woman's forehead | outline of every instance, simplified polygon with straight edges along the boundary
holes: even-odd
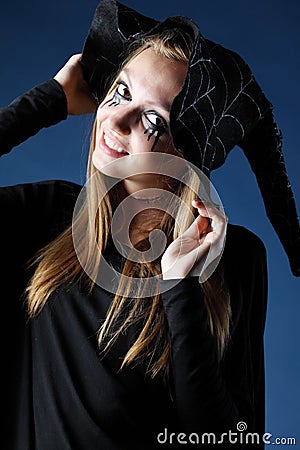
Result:
[[[186,76],[187,68],[187,64],[168,58],[156,52],[151,48],[147,48],[136,56],[125,66],[120,75],[121,79],[123,77],[131,89],[140,89],[143,91],[147,91],[158,94],[165,109],[169,110],[173,99],[178,94],[182,87]]]

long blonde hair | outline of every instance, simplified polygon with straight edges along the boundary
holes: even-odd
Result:
[[[127,330],[130,326],[135,325],[139,331],[137,338],[124,357],[121,367],[131,363],[145,362],[148,371],[152,377],[161,374],[168,374],[170,363],[170,340],[164,312],[159,292],[147,298],[142,294],[137,298],[130,298],[130,283],[121,281],[98,335],[99,348],[104,352],[110,348],[120,334]],[[93,290],[95,277],[89,278],[79,262],[74,247],[72,235],[72,224],[62,234],[40,251],[35,260],[35,271],[27,288],[29,317],[33,318],[40,312],[50,296],[66,282],[80,279],[86,285],[88,296]],[[95,275],[101,268],[101,255],[105,251],[109,238],[113,212],[119,201],[119,186],[114,186],[103,198],[103,193],[106,189],[105,176],[95,169],[91,159],[95,144],[95,125],[91,139],[87,176],[87,180],[92,180],[87,185],[87,199],[75,221],[75,225],[84,237],[83,255],[84,263]],[[202,284],[211,332],[215,337],[219,358],[221,358],[229,336],[230,302],[221,267],[218,267],[209,280]],[[158,35],[146,38],[126,61],[125,65],[134,57],[146,48],[152,47],[158,54],[187,64],[192,48],[192,38],[178,30],[169,30]],[[187,229],[191,222],[191,218],[181,210],[178,210],[176,220],[168,214],[164,215],[160,225],[167,237],[168,243],[177,238],[182,230]],[[159,261],[145,262],[133,262],[129,259],[125,261],[122,273],[128,277],[137,277],[146,278],[159,275],[161,270]],[[192,199],[196,197],[198,179],[195,177],[189,181],[189,187],[179,182],[176,193],[186,205],[191,205]],[[138,244],[142,251],[148,244],[146,239]]]

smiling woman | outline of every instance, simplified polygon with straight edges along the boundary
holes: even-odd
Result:
[[[169,126],[170,119],[169,115],[172,102],[181,89],[186,75],[188,58],[181,62],[168,58],[164,54],[156,52],[148,42],[127,64],[121,72],[116,85],[100,105],[97,112],[96,138],[93,162],[98,170],[113,159],[128,155],[132,155],[152,151],[163,152],[179,155],[172,142]],[[168,85],[168,89],[163,88]]]
[[[266,309],[266,262],[264,245],[253,233],[241,227],[228,224],[222,206],[213,195],[213,187],[203,173],[218,165],[234,141],[241,138],[247,148],[256,137],[256,128],[272,121],[268,103],[248,69],[238,56],[203,39],[193,21],[180,17],[169,19],[159,24],[113,1],[103,0],[98,8],[82,54],[73,56],[54,78],[31,90],[0,111],[0,151],[6,152],[42,128],[56,123],[72,114],[96,113],[90,147],[86,185],[82,187],[66,181],[41,182],[2,188],[0,192],[1,209],[4,213],[0,231],[2,256],[7,263],[0,274],[4,295],[3,314],[14,335],[3,354],[3,402],[7,415],[2,439],[5,448],[15,450],[70,450],[135,450],[161,448],[161,434],[204,436],[209,432],[222,439],[221,449],[229,446],[223,440],[243,422],[256,437],[254,448],[263,448],[264,416],[264,358],[263,339]],[[209,50],[216,59],[224,52],[226,63],[233,61],[246,83],[227,110],[238,119],[233,122],[219,114],[220,99],[231,97],[217,76],[210,78],[212,63]],[[289,249],[294,271],[297,267],[293,252]],[[235,79],[226,85],[235,89]]]

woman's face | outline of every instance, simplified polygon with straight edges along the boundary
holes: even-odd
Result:
[[[173,145],[169,130],[169,114],[172,103],[175,97],[181,90],[186,74],[187,68],[186,64],[171,60],[157,54],[150,48],[143,51],[132,60],[121,73],[116,85],[99,107],[97,113],[95,148],[92,157],[93,164],[100,171],[111,162],[123,158],[122,163],[127,164],[130,160],[129,156],[133,155],[149,153],[153,151],[163,153],[178,154]],[[139,189],[149,186],[149,176],[147,179],[147,170],[145,166],[145,176],[138,176],[135,181],[140,185]],[[128,187],[131,182],[127,181]]]

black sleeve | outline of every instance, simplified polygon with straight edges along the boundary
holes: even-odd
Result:
[[[0,188],[0,203],[1,209],[0,232],[0,274],[1,296],[1,342],[0,346],[2,367],[1,376],[1,399],[4,405],[10,405],[7,411],[6,418],[9,430],[13,430],[11,437],[18,435],[16,412],[28,407],[25,411],[30,411],[32,393],[26,380],[31,376],[32,364],[30,359],[31,343],[31,334],[27,313],[27,305],[24,291],[32,274],[32,270],[29,266],[30,261],[36,256],[36,252],[51,241],[70,224],[73,209],[80,187],[70,182],[58,181],[41,182]],[[19,423],[25,435],[32,435],[30,414],[25,415]],[[34,443],[24,440],[24,448],[34,448]],[[6,432],[4,435],[4,448],[13,448],[5,445]]]
[[[32,274],[29,264],[39,250],[56,238],[71,222],[73,208],[81,186],[65,181],[46,181],[0,188],[1,219],[0,224],[0,246],[1,250],[0,263],[0,272],[1,294],[5,300],[3,304],[2,312],[7,308],[19,310],[22,305],[23,292]],[[5,320],[15,316],[11,310],[11,314],[4,314]]]
[[[250,232],[240,232],[240,227],[237,227],[237,232],[230,231],[223,258],[230,295],[232,314],[229,342],[221,361],[217,359],[215,341],[209,329],[203,291],[196,277],[183,279],[174,287],[162,293],[162,298],[171,336],[173,393],[179,424],[183,431],[204,433],[209,432],[223,433],[231,430],[236,433],[238,421],[245,421],[248,431],[264,433],[264,364],[263,341],[266,312],[267,286],[266,281],[266,256],[264,247],[260,240]],[[165,291],[168,281],[162,281]]]
[[[11,149],[35,134],[41,129],[45,127],[49,127],[67,118],[67,101],[63,89],[56,80],[52,79],[32,89],[23,95],[14,100],[10,105],[4,108],[0,109],[0,155],[8,153]]]
[[[220,432],[231,429],[235,429],[239,418],[239,410],[225,384],[217,358],[215,341],[209,329],[207,315],[202,292],[197,277],[182,279],[179,284],[162,294],[163,302],[171,336],[172,360],[172,371],[174,387],[174,397],[179,423],[184,431],[195,432],[199,431],[204,432],[215,431]],[[163,282],[165,289],[167,281]]]
[[[266,250],[262,241],[254,234],[242,227],[229,225],[223,259],[225,275],[225,279],[229,289],[232,313],[232,320],[230,338],[222,363],[222,371],[228,388],[238,406],[241,417],[247,424],[247,430],[258,433],[263,436],[265,424],[265,390],[264,367],[264,333],[267,309],[268,287]]]
[[[21,264],[23,270],[28,262],[40,248],[46,245],[60,234],[71,222],[74,205],[81,186],[67,181],[58,181],[45,181],[18,185],[6,187],[0,187],[0,201],[2,216],[0,223],[0,239],[2,260],[5,264],[4,271],[8,271],[14,277],[14,271],[9,266],[9,262],[16,270],[16,266]],[[1,279],[3,274],[2,270]]]
[[[300,276],[300,227],[293,194],[286,170],[282,149],[282,143],[281,134],[274,120],[272,112],[269,112],[257,125],[239,144],[246,156],[256,177],[263,199],[268,217],[276,232],[288,256],[292,272],[296,276]]]

